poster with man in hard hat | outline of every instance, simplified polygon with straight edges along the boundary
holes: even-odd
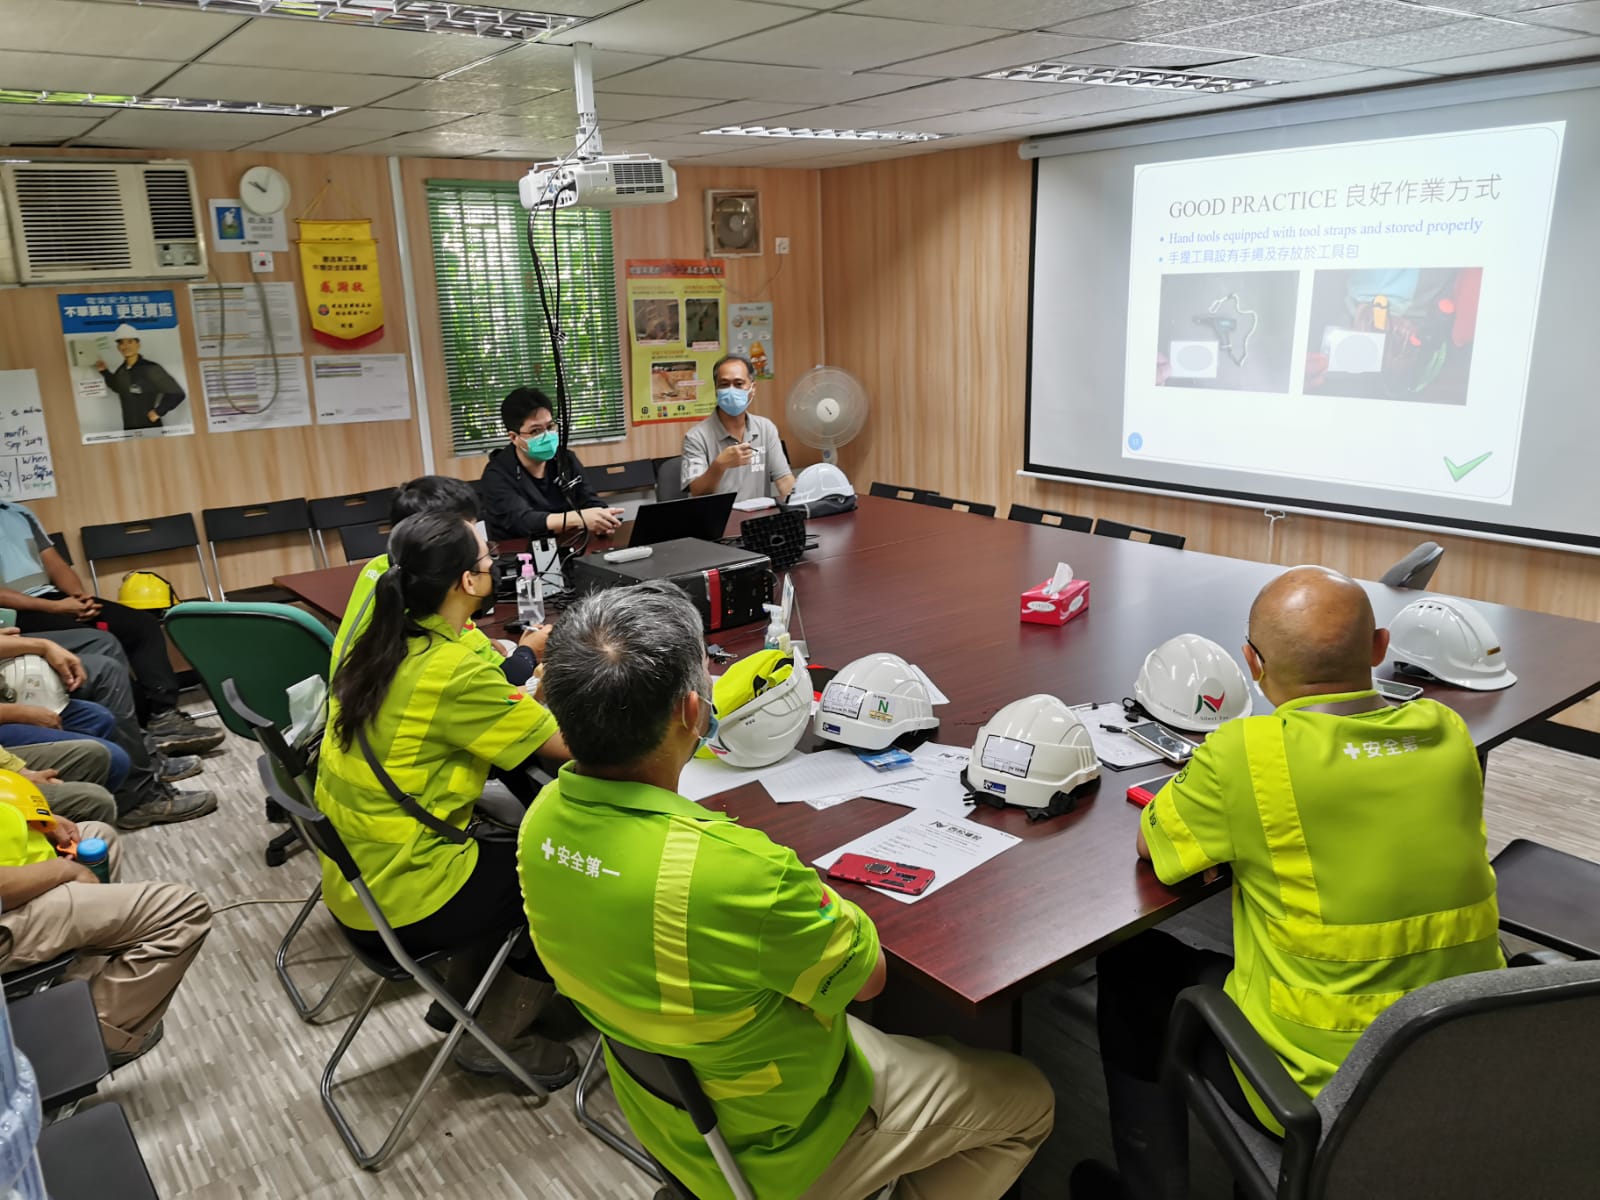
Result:
[[[59,295],[58,300],[82,441],[86,444],[127,440],[133,438],[193,434],[194,426],[174,295],[170,290]]]

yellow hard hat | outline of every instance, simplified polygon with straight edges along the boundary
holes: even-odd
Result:
[[[122,605],[133,608],[149,610],[164,610],[177,604],[179,599],[173,587],[168,580],[156,573],[142,570],[135,570],[125,574],[117,598]]]
[[[8,804],[20,811],[27,822],[54,825],[55,818],[42,792],[35,783],[14,771],[0,769],[0,803]]]

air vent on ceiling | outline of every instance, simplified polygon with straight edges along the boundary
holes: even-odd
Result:
[[[205,277],[207,269],[192,168],[185,162],[137,163],[96,163],[50,160],[0,164],[0,283],[51,283]]]

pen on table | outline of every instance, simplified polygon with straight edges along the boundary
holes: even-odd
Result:
[[[1111,724],[1101,723],[1100,726],[1103,730],[1111,732],[1126,733],[1126,729],[1121,726]]]

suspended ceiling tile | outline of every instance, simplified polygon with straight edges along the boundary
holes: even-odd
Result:
[[[661,55],[681,54],[813,15],[810,9],[770,3],[752,3],[745,0],[642,0],[623,11],[552,35],[547,41],[556,44],[589,41],[597,48]]]
[[[1444,10],[1397,3],[1392,0],[1319,0],[1299,7],[1220,22],[1208,22],[1171,33],[1166,39],[1176,43],[1239,50],[1262,54],[1283,54],[1357,38],[1399,34],[1450,23],[1459,19],[1458,15]]]
[[[1003,109],[986,109],[974,112],[954,112],[902,123],[899,128],[914,132],[930,132],[954,136],[993,133],[1037,122],[1037,114]],[[940,146],[948,148],[950,139],[940,139]]]
[[[1230,61],[1243,57],[1238,50],[1221,50],[1199,46],[1136,42],[1119,42],[1084,51],[1073,56],[1072,63],[1124,67],[1151,67],[1182,70],[1201,69],[1220,61]]]
[[[1161,91],[1143,88],[1115,86],[1086,86],[1065,94],[1043,98],[1026,108],[1042,118],[1069,119],[1084,116],[1149,108],[1170,103],[1182,94],[1168,90]],[[1141,120],[1152,115],[1141,114]],[[1014,105],[1002,106],[1015,110]]]
[[[487,61],[451,76],[451,82],[494,84],[555,90],[571,90],[574,85],[574,55],[571,47],[528,43],[508,50]],[[594,79],[600,80],[645,66],[659,60],[659,55],[633,53],[596,48],[590,56]]]
[[[152,92],[170,75],[184,65],[180,62],[67,54],[56,54],[0,49],[0,84],[8,88],[41,89],[86,92],[90,91],[123,95]]]
[[[244,19],[197,12],[122,4],[91,3],[86,0],[0,0],[0,44],[4,49],[186,62],[245,23]]]
[[[698,57],[753,63],[851,70],[863,70],[937,53],[995,37],[995,31],[988,29],[823,13],[768,31],[730,41],[699,52]]]
[[[1537,64],[1550,64],[1600,56],[1600,36],[1577,40],[1431,60],[1411,64],[1411,69],[1428,71],[1440,74],[1455,74],[1506,69]]]
[[[1307,81],[1349,74],[1358,64],[1344,64],[1337,62],[1275,56],[1246,56],[1209,64],[1200,69],[1205,73],[1235,78],[1284,81]]]
[[[694,58],[668,60],[606,80],[605,90],[609,92],[654,94],[666,96],[705,97],[728,100],[744,99],[789,100],[815,104],[847,101],[902,89],[914,82],[902,76],[878,72],[850,72],[811,68],[765,66]]]
[[[505,41],[465,34],[421,34],[405,30],[336,25],[306,20],[259,18],[199,57],[198,62],[230,66],[292,63],[298,70],[396,76],[430,79],[505,49]]]
[[[1445,7],[1459,12],[1486,15],[1512,15],[1526,11],[1552,7],[1551,0],[1450,0],[1446,3],[1440,3],[1436,0],[1400,0],[1404,3],[1417,3],[1425,7]]]
[[[183,112],[144,110],[120,110],[112,113],[95,132],[107,138],[140,139],[152,147],[205,148],[218,143],[236,145],[258,141],[272,135],[308,125],[309,121],[304,118],[269,115],[204,112]]]
[[[252,144],[245,149],[251,151],[325,154],[339,152],[382,138],[382,134],[371,130],[335,129],[319,124],[273,136]]]
[[[1420,82],[1430,77],[1418,73],[1385,69],[1381,70],[1354,70],[1344,73],[1315,79],[1291,81],[1255,89],[1238,94],[1262,103],[1285,99],[1314,97],[1360,91],[1399,84]]]
[[[6,110],[0,111],[0,146],[56,144],[69,138],[86,133],[104,117],[63,116],[50,114],[24,119],[15,119],[7,106]]]
[[[1121,7],[1127,0],[1071,0],[1070,4],[1057,0],[986,0],[982,3],[974,3],[970,0],[863,0],[846,10],[849,14],[930,21],[948,24],[979,25],[1002,29],[1029,30],[1049,25],[1068,15],[1082,15]]]
[[[599,118],[603,127],[615,123],[666,118],[675,114],[704,108],[718,103],[717,98],[634,95],[622,93],[596,93],[596,102]],[[553,94],[532,103],[508,107],[505,111],[523,115],[538,115],[547,111],[559,112],[572,121],[576,120],[576,95],[570,90]]]
[[[1031,33],[1003,37],[977,45],[896,64],[891,69],[894,73],[945,78],[982,75],[987,72],[1048,61],[1068,61],[1077,53],[1103,45],[1113,39],[1064,37],[1050,34]]]
[[[804,103],[788,102],[734,101],[687,113],[678,114],[673,120],[684,122],[694,122],[700,129],[715,128],[730,125],[743,125],[769,123],[785,115],[807,107]]]
[[[326,118],[314,128],[367,132],[373,137],[418,131],[458,122],[470,114],[463,112],[416,110],[362,107]]]
[[[1483,20],[1472,20],[1412,33],[1362,39],[1306,49],[1305,54],[1338,62],[1374,66],[1404,67],[1413,62],[1429,59],[1569,41],[1583,40],[1581,35],[1561,30]]]
[[[161,88],[164,94],[183,97],[342,106],[362,105],[413,86],[414,80],[402,77],[323,72],[266,67],[191,65],[180,70]]]
[[[1178,30],[1294,7],[1302,0],[1152,0],[1116,10],[1078,18],[1052,27],[1052,32],[1079,37],[1096,37],[1128,41],[1157,40]]]
[[[1517,12],[1515,19],[1535,24],[1556,27],[1593,34],[1600,34],[1600,3],[1588,0],[1588,2],[1556,5]]]
[[[683,119],[674,121],[637,122],[619,126],[614,130],[603,131],[608,151],[614,143],[630,141],[666,139],[687,142],[693,142],[707,126],[703,123]]]
[[[490,84],[471,84],[449,81],[424,83],[398,94],[384,98],[374,107],[451,112],[482,112],[497,111],[532,102],[554,94],[546,89],[514,87]]]
[[[549,114],[533,117],[499,113],[466,117],[448,127],[450,133],[486,137],[490,136],[511,137],[526,141],[553,142],[565,142],[570,149],[575,137],[574,121]]]
[[[920,106],[928,113],[946,113],[997,106],[1005,106],[1029,112],[1029,105],[1041,98],[1072,90],[1075,85],[1056,83],[1038,83],[1003,80],[973,79],[954,79],[925,85],[903,93],[856,102],[856,106],[865,109],[892,105],[904,111]]]

